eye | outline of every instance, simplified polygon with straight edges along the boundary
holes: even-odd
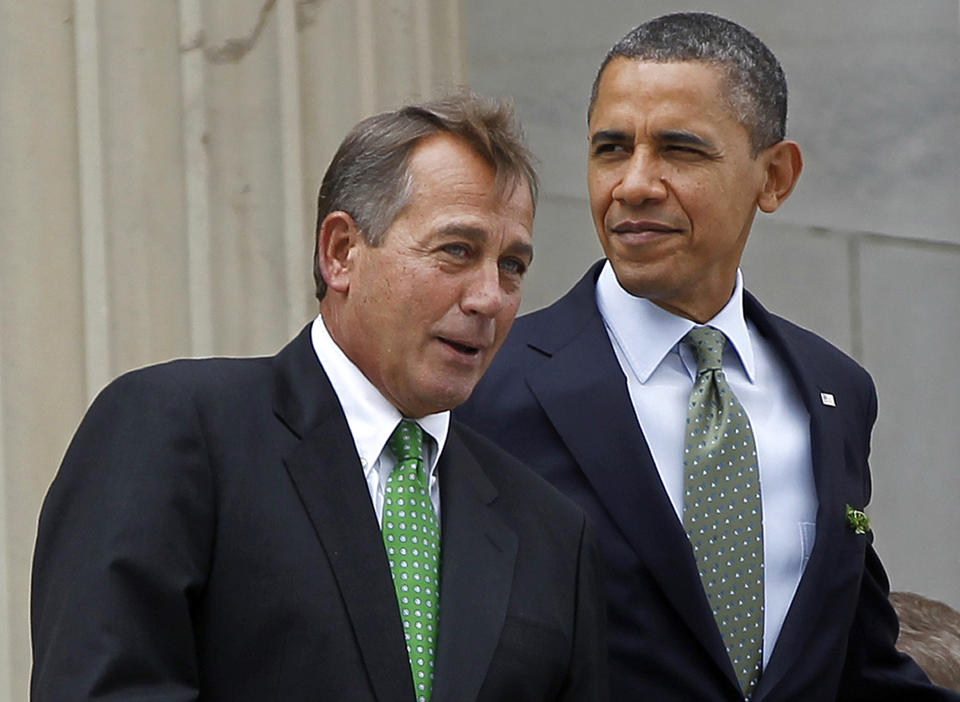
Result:
[[[457,258],[463,258],[469,255],[470,251],[469,247],[462,243],[451,243],[443,246],[442,249],[445,253]]]
[[[711,154],[706,151],[701,147],[684,144],[669,144],[664,147],[664,151],[668,154],[683,159],[705,159],[712,158]]]
[[[698,154],[703,153],[698,149],[693,147],[682,145],[669,145],[665,148],[668,151]]]
[[[594,148],[593,155],[600,155],[618,153],[622,153],[626,151],[626,149],[623,144],[611,142],[597,144]]]
[[[526,271],[528,267],[526,263],[520,259],[511,257],[500,260],[500,268],[511,275],[522,276]]]

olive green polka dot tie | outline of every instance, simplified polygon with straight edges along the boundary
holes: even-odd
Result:
[[[399,424],[386,444],[398,461],[387,481],[382,519],[382,532],[392,574],[401,615],[417,702],[429,702],[432,688],[439,603],[439,561],[440,547],[439,522],[430,498],[429,479],[423,463],[423,432],[417,423],[403,420]]]
[[[722,355],[726,337],[713,327],[696,327],[683,338],[692,349],[698,362],[697,376],[689,401],[684,457],[684,483],[683,522],[698,562],[702,583],[746,699],[750,698],[762,669],[763,619],[763,554],[762,507],[756,449],[749,419],[727,382],[722,369]]]

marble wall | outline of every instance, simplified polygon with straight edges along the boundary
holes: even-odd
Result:
[[[272,353],[316,314],[311,268],[316,190],[331,155],[347,131],[362,117],[413,98],[430,96],[462,81],[460,4],[453,0],[53,0],[0,0],[0,397],[0,702],[27,700],[30,659],[28,587],[36,523],[41,500],[87,404],[106,382],[127,369],[177,356]]]

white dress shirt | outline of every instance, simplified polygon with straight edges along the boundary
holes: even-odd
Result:
[[[381,524],[386,481],[396,464],[396,459],[386,445],[396,426],[404,417],[380,392],[345,354],[331,337],[319,314],[311,327],[311,339],[316,355],[331,383],[345,415],[357,452],[377,518]],[[413,420],[424,430],[425,465],[429,471],[430,497],[439,518],[440,500],[437,464],[445,444],[450,422],[450,411],[445,411]]]
[[[818,503],[813,479],[808,414],[800,399],[794,381],[771,347],[744,317],[742,273],[738,272],[735,290],[727,305],[707,324],[721,330],[728,339],[723,356],[724,375],[750,419],[757,449],[763,512],[765,609],[763,662],[766,666],[813,547]],[[608,261],[599,276],[596,289],[597,304],[627,382],[630,398],[668,496],[682,524],[683,456],[688,400],[698,369],[693,351],[680,341],[696,323],[666,311],[648,300],[631,295],[620,286]]]

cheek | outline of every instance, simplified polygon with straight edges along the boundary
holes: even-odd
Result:
[[[423,281],[420,295],[416,298],[415,303],[402,323],[405,326],[417,325],[423,330],[428,331],[438,324],[444,327],[449,323],[455,323],[462,314],[461,303],[464,293],[458,281],[452,280],[442,270],[438,270],[433,278]]]
[[[614,180],[609,173],[588,170],[588,176],[587,180],[588,190],[588,195],[590,199],[592,208],[597,209],[598,207],[605,208],[607,203],[611,200],[611,194],[614,184]]]
[[[502,341],[506,336],[513,323],[522,300],[521,293],[518,291],[507,295],[502,308],[496,319],[496,333],[498,341]]]
[[[698,223],[701,227],[710,226],[708,221],[697,222],[698,218],[705,220],[710,213],[704,214],[702,207],[727,202],[727,198],[722,193],[722,189],[718,189],[707,177],[689,174],[681,176],[676,176],[668,182],[680,207],[696,227]]]

